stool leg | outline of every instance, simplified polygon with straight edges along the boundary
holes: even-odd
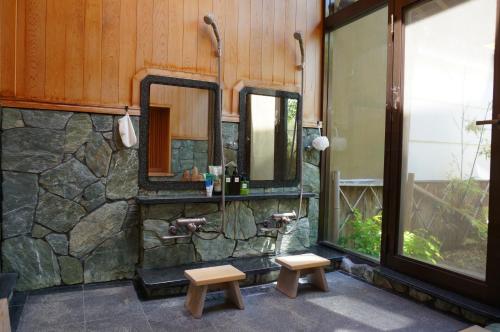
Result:
[[[4,298],[0,300],[0,332],[10,332],[11,330],[9,314],[9,311],[8,302],[6,298]]]
[[[325,275],[324,268],[322,267],[318,267],[320,268],[315,268],[313,272],[310,275],[310,280],[312,284],[321,290],[326,291],[324,292],[328,291],[328,286]]]
[[[196,318],[201,318],[208,286],[194,286],[193,284],[189,284],[188,293],[186,299],[185,306],[190,313]]]
[[[290,270],[283,266],[282,265],[278,279],[277,285],[277,289],[286,295],[291,298],[295,298],[297,295],[299,276],[300,278],[300,271],[294,271]]]
[[[231,281],[233,282],[228,282],[227,287],[225,292],[226,296],[226,300],[227,299],[237,306],[236,307],[240,309],[244,309],[244,304],[240,290],[239,284],[238,281]]]

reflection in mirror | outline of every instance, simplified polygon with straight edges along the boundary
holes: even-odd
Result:
[[[245,160],[239,160],[239,167],[241,172],[249,175],[253,185],[277,185],[296,182],[298,178],[298,147],[302,137],[297,134],[301,132],[299,112],[299,95],[295,93],[260,89],[247,88],[240,93],[240,101],[245,101],[242,105],[244,121],[247,123],[242,127],[245,140],[244,153],[240,154]]]
[[[211,90],[168,85],[152,84],[150,90],[148,136],[148,176],[150,181],[203,181],[202,174],[207,172],[208,165],[212,164],[213,126],[208,126],[213,113],[214,94]]]
[[[270,96],[254,95],[250,95],[249,105],[251,105],[251,112],[249,112],[250,124],[250,179],[255,180],[267,180],[274,179],[274,168],[275,140],[276,114],[279,114],[280,103],[279,99]]]

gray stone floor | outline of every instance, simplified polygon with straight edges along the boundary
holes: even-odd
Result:
[[[296,299],[290,299],[275,290],[272,284],[243,289],[246,310],[239,310],[225,304],[221,293],[209,294],[202,319],[194,319],[185,310],[183,306],[184,297],[147,301],[139,301],[131,282],[127,282],[81,286],[65,289],[29,293],[25,298],[18,297],[13,304],[18,309],[16,315],[20,316],[18,331],[197,331],[397,331],[456,331],[465,328],[467,324],[415,302],[403,298],[354,279],[338,272],[326,274],[331,292],[325,293],[316,291],[307,285],[302,286],[299,295]]]

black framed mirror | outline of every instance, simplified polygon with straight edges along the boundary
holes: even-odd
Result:
[[[220,118],[217,111],[219,103],[218,96],[218,84],[210,82],[162,76],[148,75],[141,82],[140,99],[141,113],[140,118],[139,183],[140,187],[149,190],[176,189],[200,189],[204,186],[202,174],[208,172],[208,165],[220,165],[220,140],[218,139],[220,130]]]
[[[302,170],[300,164],[302,149],[302,101],[300,93],[251,87],[244,87],[239,94],[239,102],[240,118],[239,137],[240,147],[238,153],[238,169],[240,173],[249,176],[251,187],[265,187],[296,186],[299,182]]]

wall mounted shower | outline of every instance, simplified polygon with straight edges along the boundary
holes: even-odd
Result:
[[[301,57],[301,62],[299,66],[302,71],[303,69],[303,68],[305,60],[305,53],[304,48],[302,35],[300,31],[296,31],[293,36],[298,41],[300,49]]]
[[[221,41],[218,28],[213,14],[211,13],[210,13],[204,16],[204,22],[212,27],[216,39],[217,45],[217,57],[221,58],[222,49],[221,45]]]
[[[208,13],[210,14],[205,15],[203,19],[206,24],[211,26],[216,40],[217,46],[216,44],[217,49],[216,53],[217,61],[217,82],[219,89],[217,98],[218,100],[218,108],[216,111],[218,114],[219,122],[218,124],[219,128],[220,152],[220,157],[222,173],[224,174],[225,167],[224,148],[224,144],[222,132],[222,128],[223,124],[222,119],[222,82],[221,73],[222,43],[216,21],[215,22],[215,17],[212,13]],[[220,204],[221,216],[221,223],[220,228],[218,233],[215,237],[211,238],[204,238],[197,234],[197,236],[206,240],[214,240],[222,234],[224,228],[225,222],[225,185],[221,185],[221,200]]]

